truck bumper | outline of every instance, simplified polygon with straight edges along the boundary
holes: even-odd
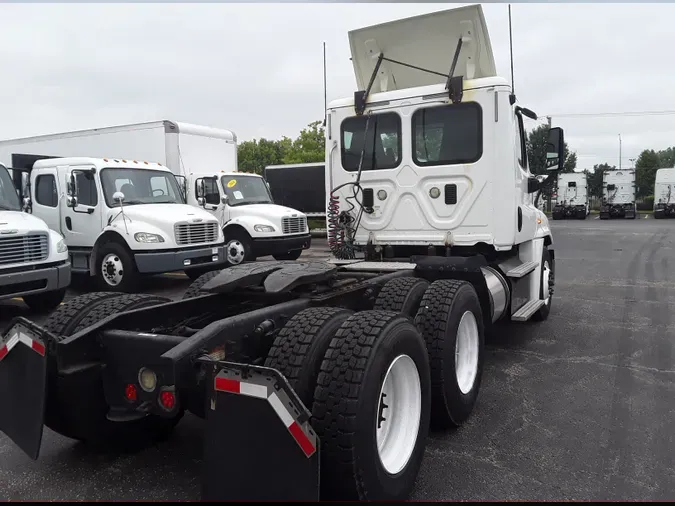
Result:
[[[152,274],[177,271],[181,271],[190,267],[201,267],[209,265],[217,265],[225,262],[225,251],[224,244],[220,244],[215,246],[177,250],[133,253],[139,273]]]
[[[256,257],[287,253],[291,251],[309,249],[311,245],[311,234],[294,235],[286,237],[264,238],[253,238],[253,252]]]
[[[23,270],[6,273],[0,272],[0,300],[26,295],[54,291],[69,286],[71,279],[71,265],[69,261],[65,261],[60,263],[43,268],[35,268],[31,267],[30,270]]]

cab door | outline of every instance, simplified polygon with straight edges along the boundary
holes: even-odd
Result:
[[[76,247],[92,248],[102,228],[103,202],[100,192],[100,185],[94,167],[71,167],[59,171],[63,178],[62,183],[65,187],[74,180],[75,186],[73,194],[62,199],[62,216],[63,220],[61,229],[69,247]]]
[[[61,213],[59,204],[61,200],[62,194],[61,186],[58,180],[56,167],[37,170],[31,176],[31,213],[45,222],[50,229],[62,233],[61,226]]]

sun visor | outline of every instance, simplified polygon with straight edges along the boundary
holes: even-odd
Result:
[[[466,80],[495,76],[496,71],[492,49],[481,5],[473,5],[404,19],[350,31],[349,38],[354,71],[359,90],[366,90],[380,53],[387,59],[434,71],[437,75],[383,60],[370,93],[446,83],[459,38],[463,39],[462,46],[455,71],[456,76],[463,75]]]

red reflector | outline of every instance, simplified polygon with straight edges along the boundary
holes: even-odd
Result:
[[[175,396],[173,392],[169,391],[162,391],[160,394],[160,403],[165,409],[170,410],[175,406]]]
[[[0,347],[0,360],[2,360],[8,353],[8,349],[6,345],[3,345],[1,349]]]
[[[125,395],[128,401],[136,401],[137,399],[137,392],[136,387],[132,384],[128,384],[125,389]]]
[[[45,355],[45,346],[41,343],[35,340],[32,340],[32,346],[31,344],[32,349],[38,353],[43,356]]]
[[[307,457],[311,456],[315,452],[315,448],[311,441],[307,437],[304,432],[295,420],[288,428],[290,432],[296,440]]]
[[[215,389],[219,391],[223,391],[235,393],[240,393],[240,382],[238,381],[220,377],[216,377],[215,382]]]

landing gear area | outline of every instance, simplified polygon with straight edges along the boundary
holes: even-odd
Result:
[[[635,204],[619,204],[611,205],[603,204],[600,210],[600,219],[605,220],[614,218],[631,219],[635,219],[637,215],[636,208]]]
[[[577,206],[557,205],[553,208],[552,215],[552,220],[570,219],[574,219],[585,220],[588,214],[588,210],[586,206]]]

